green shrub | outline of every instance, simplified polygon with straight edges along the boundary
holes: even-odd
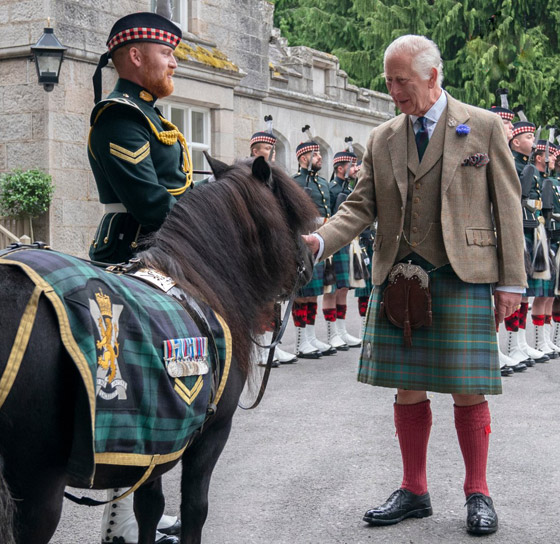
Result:
[[[0,215],[11,217],[20,218],[26,217],[34,218],[47,211],[52,200],[54,189],[51,176],[35,169],[24,171],[18,169],[0,175]]]

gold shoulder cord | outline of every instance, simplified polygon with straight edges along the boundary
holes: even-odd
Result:
[[[178,140],[181,146],[183,155],[182,169],[186,176],[186,182],[184,186],[177,189],[168,190],[168,192],[174,196],[178,196],[184,193],[187,188],[192,184],[193,168],[190,154],[187,143],[183,135],[174,124],[163,117],[160,116],[163,126],[169,130],[159,132],[147,116],[146,118],[151,128],[159,141],[166,145],[174,145]]]

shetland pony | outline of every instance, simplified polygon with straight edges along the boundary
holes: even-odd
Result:
[[[251,366],[252,339],[270,320],[274,302],[285,298],[294,288],[302,262],[306,263],[308,281],[312,265],[300,235],[314,230],[316,211],[311,201],[290,177],[261,158],[228,166],[215,160],[211,162],[216,180],[193,188],[178,201],[159,230],[148,239],[147,248],[138,255],[144,266],[154,268],[173,279],[186,293],[207,304],[224,318],[231,331],[233,356],[230,374],[216,413],[182,455],[181,508],[182,527],[181,544],[200,542],[208,507],[208,490],[212,472],[229,436],[232,418]],[[73,441],[75,401],[84,385],[61,340],[57,316],[49,300],[42,295],[38,302],[36,319],[18,374],[0,409],[0,532],[3,544],[41,544],[49,542],[59,522],[65,486],[77,486],[66,469]],[[0,265],[0,395],[4,372],[22,315],[34,288],[32,281],[17,267]],[[157,523],[163,512],[164,500],[161,488],[161,475],[176,464],[179,460],[155,467],[149,479],[135,492],[134,507],[139,527],[139,544],[154,543]],[[96,465],[92,489],[132,487],[143,474],[144,468],[129,466]]]

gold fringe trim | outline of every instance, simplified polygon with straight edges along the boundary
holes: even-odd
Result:
[[[16,266],[23,270],[29,278],[49,300],[53,306],[58,319],[60,331],[61,340],[69,355],[73,360],[82,378],[82,381],[85,388],[89,404],[90,414],[90,419],[92,427],[91,446],[91,451],[95,451],[94,443],[95,431],[95,405],[96,405],[94,384],[88,364],[73,336],[63,303],[50,285],[36,272],[32,268],[25,264],[20,262],[7,259],[0,259],[0,263],[3,263]]]
[[[222,328],[224,333],[224,337],[226,344],[226,353],[224,366],[224,370],[221,381],[214,400],[214,404],[217,406],[226,386],[229,375],[231,365],[232,357],[232,341],[230,329],[222,317],[215,312],[215,315]]]
[[[11,390],[20,368],[23,357],[26,351],[35,320],[38,304],[42,289],[36,286],[33,292],[22,316],[4,373],[0,381],[0,406],[1,408]]]

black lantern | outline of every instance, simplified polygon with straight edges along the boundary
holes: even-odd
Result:
[[[53,90],[54,85],[58,83],[61,64],[63,59],[64,53],[67,48],[61,44],[54,34],[53,28],[48,27],[44,29],[44,33],[35,45],[31,47],[37,70],[39,84],[44,86],[45,91],[49,92]]]

